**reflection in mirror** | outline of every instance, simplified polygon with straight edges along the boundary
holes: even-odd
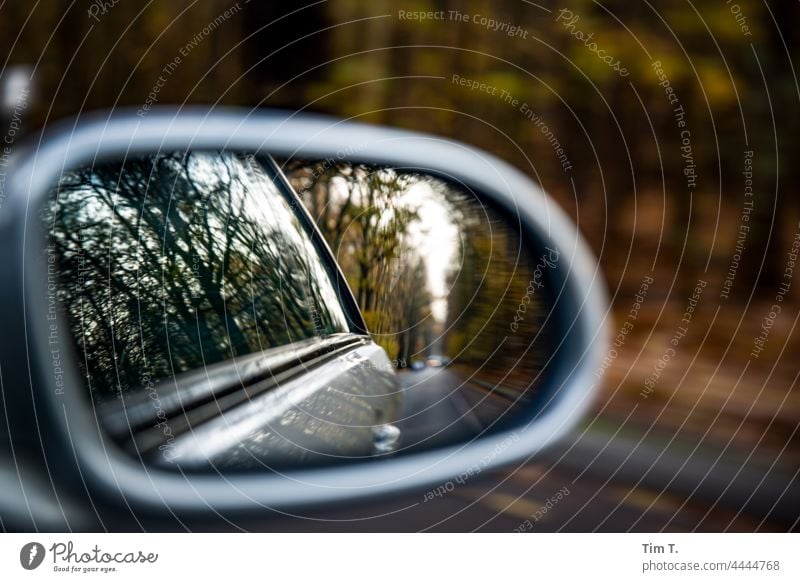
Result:
[[[381,167],[324,160],[311,161],[294,159],[279,161],[285,173],[329,244],[357,300],[374,341],[386,350],[395,368],[402,393],[400,417],[395,423],[401,430],[404,451],[455,443],[506,427],[530,408],[546,375],[546,367],[554,351],[553,322],[548,319],[553,303],[550,270],[556,268],[560,256],[556,249],[533,250],[521,236],[519,222],[500,214],[464,186],[414,169]]]
[[[45,213],[47,274],[57,282],[58,314],[74,338],[74,359],[97,424],[124,451],[158,467],[217,471],[258,470],[379,458],[463,441],[512,425],[532,411],[554,350],[550,272],[559,261],[558,251],[530,246],[516,220],[486,205],[468,188],[417,170],[320,161],[288,160],[226,152],[179,152],[130,158],[67,171],[53,188]]]

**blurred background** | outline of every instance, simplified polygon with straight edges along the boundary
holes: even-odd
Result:
[[[800,510],[797,475],[800,470],[798,373],[800,281],[794,281],[800,241],[800,198],[797,193],[800,86],[796,72],[800,3],[745,0],[696,3],[671,2],[479,0],[274,2],[207,0],[188,2],[100,0],[0,4],[0,74],[6,81],[31,79],[30,92],[22,101],[4,95],[4,145],[9,152],[20,136],[67,116],[126,106],[142,114],[159,105],[208,104],[301,109],[435,133],[481,147],[505,159],[537,180],[578,224],[598,258],[614,309],[608,316],[611,348],[596,378],[600,392],[591,414],[573,436],[545,459],[513,467],[426,501],[421,495],[358,508],[305,512],[302,519],[278,518],[268,528],[289,529],[556,531],[783,531],[797,529]]]

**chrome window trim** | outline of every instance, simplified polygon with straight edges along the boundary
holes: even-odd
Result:
[[[277,377],[289,377],[294,376],[353,347],[370,341],[366,336],[349,333],[340,333],[324,338],[312,338],[211,364],[204,368],[192,370],[174,377],[167,377],[154,382],[154,389],[159,395],[160,408],[167,419],[183,415],[190,415],[197,407],[237,392],[247,392],[250,396],[250,390],[258,383],[274,384]],[[96,406],[105,427],[112,436],[123,437],[152,426],[157,420],[156,411],[146,391],[142,389],[126,397],[124,401],[120,398],[104,401]]]

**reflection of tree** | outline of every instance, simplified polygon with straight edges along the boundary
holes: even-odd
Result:
[[[432,344],[432,328],[431,297],[427,289],[427,272],[424,262],[418,257],[414,263],[405,263],[396,283],[393,287],[394,291],[401,299],[399,307],[399,316],[406,322],[415,323],[402,329],[398,339],[400,349],[398,357],[407,362],[419,351],[417,346],[428,345]]]
[[[491,219],[486,210],[465,204],[460,204],[463,239],[458,263],[450,274],[450,289],[446,334],[447,352],[458,355],[458,362],[474,370],[480,369],[479,375],[498,380],[510,372],[510,376],[502,380],[505,386],[523,390],[541,369],[550,353],[541,346],[550,346],[551,338],[544,332],[533,342],[540,331],[548,309],[550,288],[536,286],[546,284],[546,266],[537,275],[527,255],[530,250],[520,246],[520,238],[502,222]]]
[[[361,309],[368,327],[376,339],[394,359],[406,362],[423,347],[420,325],[429,325],[431,296],[427,288],[427,274],[419,249],[409,243],[409,229],[419,218],[416,210],[402,201],[402,195],[416,182],[426,178],[415,174],[401,174],[389,169],[369,167],[344,163],[292,161],[286,168],[288,175],[302,195],[304,202],[336,255]]]
[[[514,377],[503,379],[504,386],[523,391],[546,361],[549,338],[544,333],[530,346],[542,326],[549,300],[544,289],[527,292],[534,272],[526,248],[522,248],[519,237],[508,224],[474,198],[450,184],[424,174],[402,174],[382,168],[293,160],[286,165],[287,173],[334,251],[363,311],[368,329],[392,357],[408,363],[425,349],[454,357],[454,364],[473,371],[480,368],[482,377],[500,380],[511,369]],[[447,321],[434,323],[424,254],[428,251],[410,236],[410,229],[421,217],[404,206],[403,194],[422,181],[458,231],[461,245],[448,278]]]
[[[60,186],[52,220],[52,244],[59,262],[59,296],[84,357],[80,360],[96,390],[103,394],[141,384],[144,373],[154,379],[305,338],[346,329],[345,321],[316,252],[287,203],[259,164],[230,154],[217,155],[193,154],[156,156],[79,170],[65,175]]]

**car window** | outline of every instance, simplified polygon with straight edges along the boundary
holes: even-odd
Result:
[[[175,154],[129,158],[123,162],[85,167],[65,174],[54,192],[46,217],[49,240],[47,249],[48,277],[56,279],[58,300],[73,337],[81,370],[95,400],[105,400],[144,388],[154,382],[219,362],[300,341],[350,331],[329,270],[298,212],[297,202],[277,186],[268,162],[252,157],[230,153]]]

